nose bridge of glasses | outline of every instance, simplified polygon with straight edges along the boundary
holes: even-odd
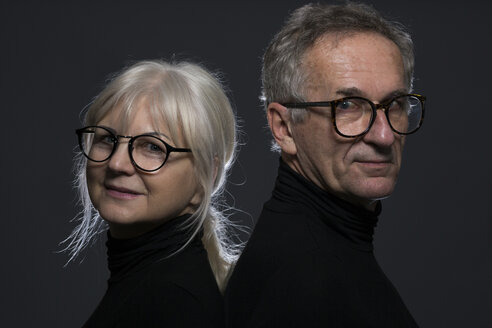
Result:
[[[380,123],[386,123],[391,130],[391,125],[390,120],[388,115],[388,111],[390,104],[388,103],[375,103],[371,102],[373,106],[374,112],[374,118],[369,128],[370,131],[374,128],[374,124],[378,119],[378,110],[382,111],[383,118],[383,122]]]
[[[115,139],[113,152],[111,156],[112,158],[120,149],[119,144],[124,144],[124,143],[128,144],[128,153],[131,153],[131,145],[133,138],[132,136],[119,135],[115,135],[116,138]],[[122,143],[121,139],[126,139],[129,141],[123,141]]]
[[[132,149],[131,143],[133,137],[130,136],[118,135],[115,134],[115,141],[113,145],[113,149],[111,153],[108,158],[109,162],[109,166],[117,170],[123,170],[127,171],[131,167],[133,167],[133,161],[131,153]],[[124,144],[128,144],[128,148],[120,147],[120,144]],[[128,141],[124,141],[120,139],[128,139]]]
[[[119,140],[121,138],[125,139],[129,139],[129,141],[133,138],[134,138],[133,136],[117,135],[116,134],[116,139]]]
[[[382,110],[384,112],[389,108],[389,104],[381,103],[373,103],[374,108],[377,114],[377,110]]]
[[[117,147],[119,143],[120,144],[126,143],[130,145],[129,146],[130,148],[133,141],[134,137],[132,136],[119,135],[115,135],[115,138],[114,147]],[[129,141],[121,141],[121,139],[126,139]],[[115,150],[116,152],[116,149]]]

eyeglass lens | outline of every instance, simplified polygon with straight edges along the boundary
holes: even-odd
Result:
[[[147,135],[143,135],[134,138],[131,146],[131,155],[133,160],[138,167],[144,170],[154,170],[160,168],[167,158],[167,148],[163,141],[156,137]],[[118,137],[106,129],[99,127],[90,127],[83,131],[80,136],[80,141],[82,150],[89,159],[96,162],[101,162],[107,160],[112,154],[117,144]]]
[[[337,128],[340,133],[346,136],[356,136],[361,134],[368,130],[372,120],[373,112],[372,108],[373,104],[368,100],[361,98],[351,98],[349,97],[337,103],[335,107],[335,123]],[[396,132],[403,134],[408,134],[413,132],[418,129],[421,121],[423,109],[421,101],[416,96],[406,95],[394,99],[391,103],[386,106],[388,119],[391,126]]]

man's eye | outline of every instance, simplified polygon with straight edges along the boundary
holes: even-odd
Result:
[[[394,111],[407,110],[409,106],[408,107],[408,102],[407,102],[403,100],[399,99],[400,100],[395,100],[389,105],[390,110]]]
[[[344,100],[338,104],[337,109],[344,111],[356,110],[361,107],[361,103],[354,100]]]
[[[354,104],[350,101],[344,101],[340,103],[339,108],[342,109],[348,109],[352,108]]]

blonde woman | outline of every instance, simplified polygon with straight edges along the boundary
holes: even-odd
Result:
[[[67,240],[72,260],[107,227],[108,266],[111,273],[105,295],[84,327],[219,327],[223,325],[222,292],[228,270],[235,254],[225,235],[226,218],[217,209],[227,172],[233,160],[236,143],[236,127],[234,113],[219,81],[199,65],[188,63],[168,63],[161,61],[145,61],[134,64],[117,75],[97,97],[88,109],[83,128],[76,130],[79,139],[80,153],[76,158],[77,175],[76,180],[83,208],[79,223]]]

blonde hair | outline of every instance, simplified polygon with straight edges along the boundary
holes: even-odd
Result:
[[[114,78],[95,99],[88,109],[85,118],[85,125],[95,125],[116,105],[121,106],[123,115],[123,123],[127,123],[140,100],[145,98],[154,122],[166,122],[172,139],[177,140],[181,137],[185,146],[191,149],[194,162],[195,175],[203,193],[202,200],[195,212],[182,226],[192,232],[189,241],[203,228],[203,242],[212,269],[220,289],[224,289],[229,268],[236,259],[238,251],[227,235],[228,218],[223,212],[229,208],[224,205],[222,196],[227,173],[234,159],[236,146],[236,120],[230,103],[219,80],[200,65],[187,62],[171,63],[157,60],[139,62],[124,70]],[[91,203],[88,192],[86,178],[86,158],[79,153],[75,156],[76,184],[83,209],[78,217],[79,223],[66,240],[67,245],[65,250],[69,251],[71,261],[84,249],[93,242],[98,234],[106,229],[106,225]]]

